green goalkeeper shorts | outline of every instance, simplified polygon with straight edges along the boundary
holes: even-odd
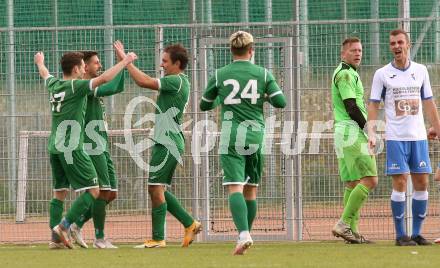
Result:
[[[370,155],[367,148],[368,142],[367,138],[363,131],[358,128],[354,129],[346,126],[335,127],[335,149],[337,154],[339,171],[340,177],[343,182],[359,180],[364,177],[371,176],[377,176],[377,172],[376,161],[374,155]]]

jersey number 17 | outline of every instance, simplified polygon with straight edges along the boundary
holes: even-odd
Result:
[[[58,92],[60,93],[52,94],[50,96],[50,102],[52,105],[52,111],[56,112],[60,112],[61,110],[61,105],[63,101],[65,96],[65,92]]]

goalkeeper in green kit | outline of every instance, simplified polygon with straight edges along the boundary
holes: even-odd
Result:
[[[210,79],[200,102],[200,110],[205,111],[215,108],[218,102],[222,105],[222,124],[220,142],[220,160],[224,175],[223,184],[228,188],[229,196],[229,207],[236,227],[239,233],[239,237],[233,255],[242,255],[253,243],[250,233],[257,211],[257,188],[260,182],[264,165],[264,147],[265,125],[263,109],[264,102],[267,101],[276,108],[283,108],[287,105],[282,91],[276,82],[273,75],[266,69],[250,62],[254,52],[254,42],[252,34],[242,31],[238,31],[230,36],[230,48],[233,58],[233,62],[217,70],[214,76]]]
[[[344,40],[341,46],[341,62],[334,72],[331,89],[333,106],[333,112],[335,117],[334,134],[334,143],[338,161],[338,165],[341,181],[345,183],[344,193],[343,197],[344,209],[340,219],[335,225],[332,230],[334,236],[343,238],[348,243],[355,244],[372,243],[359,234],[358,225],[360,214],[360,210],[367,199],[369,194],[376,186],[378,182],[376,163],[374,155],[371,155],[367,148],[368,140],[366,135],[363,130],[365,126],[367,117],[367,113],[364,101],[364,89],[358,72],[358,68],[361,62],[362,56],[362,45],[360,39],[353,37]]]

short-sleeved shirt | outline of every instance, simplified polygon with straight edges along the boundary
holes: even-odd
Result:
[[[386,140],[408,141],[426,140],[426,132],[422,108],[422,100],[430,99],[433,95],[427,70],[425,66],[411,61],[410,64],[406,69],[399,69],[390,63],[376,71],[373,80],[371,92],[370,101],[377,102],[384,101],[386,124]]]
[[[91,90],[91,84],[92,80],[63,80],[50,76],[45,81],[50,97],[52,120],[51,134],[49,138],[48,149],[51,154],[59,154],[65,151],[83,150],[84,130],[85,114],[87,102],[87,96]]]
[[[156,102],[157,106],[155,112],[154,141],[165,146],[168,145],[176,145],[179,150],[184,150],[184,137],[180,126],[183,120],[183,115],[189,101],[190,91],[190,83],[187,76],[183,73],[172,75],[168,75],[157,80],[159,84],[159,95]]]
[[[341,62],[334,72],[332,80],[332,87],[331,85],[332,97],[333,111],[335,119],[335,125],[342,124],[349,126],[355,126],[358,124],[352,124],[347,122],[348,121],[352,121],[352,119],[349,115],[346,109],[343,101],[347,99],[355,99],[358,107],[365,119],[367,118],[367,112],[364,100],[364,89],[359,75],[356,69],[352,66],[344,62]],[[344,124],[346,122],[349,124]]]
[[[253,144],[261,144],[264,137],[264,130],[265,126],[263,105],[265,101],[265,97],[272,97],[279,94],[283,94],[272,74],[268,70],[249,61],[245,60],[237,60],[215,71],[215,75],[209,80],[208,85],[204,92],[202,99],[207,102],[214,102],[217,98],[222,106],[221,112],[222,124],[221,144],[229,146],[235,146],[236,139],[241,139],[236,135],[240,125],[247,128],[244,145]],[[231,133],[227,136],[229,130],[226,126],[226,121],[231,121]]]
[[[106,145],[100,145],[104,151],[108,151],[108,126],[106,118],[105,106],[104,101],[102,97],[116,94],[124,90],[124,79],[123,72],[120,72],[113,80],[98,87],[94,90],[89,92],[87,100],[87,106],[86,110],[85,119],[86,128],[90,127],[102,138]],[[95,150],[97,147],[97,137],[89,137],[87,130],[84,137],[84,142],[92,144],[92,150]],[[91,121],[93,125],[88,126]]]

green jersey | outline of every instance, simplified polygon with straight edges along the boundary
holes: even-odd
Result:
[[[91,80],[61,80],[51,76],[45,80],[50,96],[52,118],[52,122],[51,133],[49,138],[48,147],[49,152],[53,154],[59,154],[67,151],[71,151],[83,149],[85,115],[87,100],[87,96],[91,90]]]
[[[201,103],[201,109],[207,103],[215,103],[219,101],[222,106],[222,139],[229,139],[228,145],[233,147],[237,139],[245,139],[245,145],[250,144],[261,144],[264,137],[264,130],[265,126],[263,105],[266,100],[276,99],[281,96],[285,106],[284,96],[275,79],[271,73],[266,69],[250,62],[246,60],[237,60],[221,68],[216,71],[214,76],[210,79],[203,95]],[[225,125],[226,121],[232,121],[231,134],[227,137]],[[246,137],[237,137],[239,127],[246,128]]]
[[[331,86],[332,93],[333,111],[335,119],[335,123],[343,123],[352,120],[346,110],[343,100],[351,98],[355,99],[357,105],[365,118],[367,118],[367,112],[364,101],[364,91],[362,83],[359,75],[357,71],[350,65],[344,62],[341,62],[334,72],[332,80],[332,88]]]
[[[97,148],[97,144],[98,140],[94,137],[89,137],[88,132],[88,128],[92,127],[95,132],[100,136],[105,143],[102,147],[103,151],[108,151],[108,127],[106,119],[105,107],[104,102],[102,97],[109,96],[122,92],[124,89],[124,77],[123,72],[120,72],[113,80],[98,87],[94,91],[90,91],[87,100],[87,105],[85,117],[86,130],[86,134],[84,138],[84,142],[92,144],[93,149]],[[90,122],[92,122],[90,126],[89,125]]]
[[[186,74],[180,73],[175,75],[168,75],[162,78],[158,79],[159,87],[159,95],[156,102],[154,135],[154,141],[165,146],[168,145],[177,146],[177,148],[183,151],[184,149],[184,137],[180,126],[183,120],[183,115],[189,100],[190,92],[190,83]]]

